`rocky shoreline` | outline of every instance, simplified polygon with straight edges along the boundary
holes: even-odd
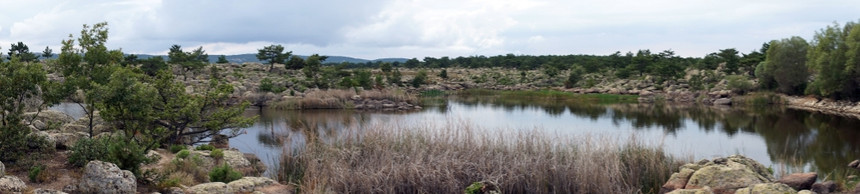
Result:
[[[855,118],[860,119],[860,102],[840,101],[836,101],[829,99],[820,99],[812,97],[805,97],[781,95],[780,96],[784,101],[786,105],[790,108],[800,109],[810,111],[821,112],[829,114],[833,114],[851,117]]]

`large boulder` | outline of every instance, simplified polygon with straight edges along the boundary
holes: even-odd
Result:
[[[90,161],[86,166],[78,187],[78,191],[82,193],[136,193],[137,187],[135,177],[130,171],[119,169],[115,164],[99,161]]]
[[[811,189],[813,184],[817,181],[817,173],[813,172],[808,173],[796,173],[784,176],[780,178],[777,182],[782,183],[796,190],[806,190]]]
[[[821,194],[825,194],[832,193],[836,191],[838,187],[833,181],[824,181],[826,182],[817,183],[813,184],[811,190],[816,193]]]
[[[44,110],[38,113],[36,112],[30,112],[23,115],[25,119],[31,119],[41,121],[46,124],[49,123],[54,123],[65,124],[70,123],[75,121],[75,119],[67,114],[63,112],[55,110]]]
[[[718,98],[720,99],[716,99],[713,103],[714,105],[718,105],[727,106],[732,104],[732,103],[731,99],[727,98]]]
[[[226,194],[231,193],[227,185],[227,184],[220,182],[213,182],[209,183],[205,183],[196,185],[191,187],[186,190],[186,193],[193,194]]]
[[[53,140],[55,143],[57,148],[64,149],[70,148],[74,146],[77,142],[79,140],[82,138],[87,138],[88,134],[81,132],[77,132],[69,133],[63,132],[61,133],[50,133],[48,134],[49,138],[49,140]]]
[[[683,165],[678,173],[674,173],[666,183],[662,187],[660,192],[665,193],[680,189],[688,189],[683,192],[691,192],[697,189],[710,188],[707,190],[717,193],[731,193],[738,189],[748,187],[755,184],[773,182],[773,177],[765,167],[759,163],[751,159],[738,155],[735,155],[724,158],[717,158],[712,161],[703,160],[696,163]]]
[[[787,185],[779,183],[762,183],[760,184],[755,184],[745,188],[738,189],[734,194],[795,194],[798,192]]]
[[[229,149],[227,150],[223,150],[224,156],[224,162],[226,163],[234,169],[245,168],[251,167],[251,162],[246,158],[245,158],[244,154],[237,150]]]
[[[27,187],[23,181],[14,176],[3,176],[1,177],[0,178],[0,193],[2,193],[23,192]]]
[[[250,193],[260,189],[261,188],[278,183],[270,178],[262,177],[243,177],[243,178],[231,182],[227,184],[231,192],[236,193]]]

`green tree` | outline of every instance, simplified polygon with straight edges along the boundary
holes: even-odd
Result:
[[[220,55],[217,60],[216,63],[219,64],[225,64],[229,63],[229,62],[226,57],[225,55]]]
[[[414,68],[418,67],[420,63],[418,59],[417,58],[413,58],[408,60],[404,63],[404,67],[409,68]]]
[[[735,49],[733,48],[730,48],[726,49],[718,50],[721,51],[717,54],[719,57],[721,62],[725,63],[725,67],[723,70],[725,73],[730,74],[737,72],[739,66],[740,58],[738,55],[739,52]]]
[[[11,48],[10,48],[8,53],[7,54],[7,59],[10,60],[14,57],[17,57],[20,62],[32,62],[39,58],[38,57],[38,56],[31,52],[29,50],[28,46],[26,45],[22,42],[18,42],[17,44],[11,44]]]
[[[258,50],[258,54],[256,55],[257,59],[265,62],[270,65],[269,69],[270,73],[274,68],[274,64],[285,64],[285,60],[291,56],[292,51],[284,53],[284,47],[280,45],[270,45]]]
[[[446,69],[442,69],[442,70],[439,75],[439,77],[443,79],[447,79],[448,77],[447,71]]]
[[[807,55],[808,43],[802,38],[795,36],[790,38],[771,41],[770,46],[767,52],[766,60],[763,64],[761,76],[766,80],[771,76],[776,83],[777,91],[789,94],[799,94],[805,89],[806,83],[809,73],[805,64],[807,60]]]
[[[71,34],[68,40],[64,40],[60,55],[58,60],[57,67],[65,78],[65,89],[63,93],[67,94],[69,100],[78,104],[83,108],[87,118],[94,118],[96,98],[97,92],[93,91],[96,86],[107,84],[112,73],[116,65],[122,60],[121,55],[118,58],[110,53],[105,45],[108,37],[108,30],[106,22],[96,24],[91,27],[85,24],[82,29],[80,37],[77,38],[79,48],[74,47],[75,42]],[[90,137],[94,136],[93,131],[94,124],[92,119],[88,119],[88,127]],[[78,90],[82,93],[73,93]]]
[[[303,71],[305,75],[308,80],[314,82],[317,87],[321,87],[322,81],[319,75],[321,71],[322,66],[322,62],[328,57],[324,56],[321,56],[317,54],[314,54],[310,56],[305,60],[305,64],[303,68]]]
[[[151,57],[147,59],[142,60],[140,63],[141,63],[140,68],[145,74],[150,76],[154,76],[159,72],[167,69],[168,67],[167,63],[165,62],[163,57],[159,56],[154,56],[156,57]]]
[[[564,84],[566,89],[567,88],[571,88],[575,86],[582,78],[583,73],[584,75],[585,69],[580,66],[577,65],[570,69],[568,77]]]
[[[370,71],[362,70],[358,70],[360,71],[356,71],[354,76],[356,77],[355,80],[356,81],[358,86],[365,88],[363,89],[368,89],[372,88],[373,85],[372,74]]]
[[[121,64],[124,67],[132,66],[137,64],[141,61],[138,58],[138,56],[134,54],[130,54],[130,55],[125,56]]]
[[[292,56],[288,62],[287,61],[286,68],[293,70],[296,70],[304,68],[305,60],[298,56]]]
[[[23,114],[29,107],[36,107],[37,111],[59,102],[62,97],[54,93],[59,86],[57,83],[48,81],[46,72],[41,64],[37,63],[24,63],[19,61],[17,57],[13,57],[12,60],[0,63],[0,160],[5,161],[14,161],[26,155],[33,147],[33,142],[39,140],[34,136],[30,136],[30,129],[22,124]],[[33,103],[33,98],[40,102]]]
[[[380,70],[385,74],[387,74],[391,72],[392,70],[392,65],[389,63],[382,63],[380,66]]]
[[[184,52],[180,45],[172,45],[168,54],[169,59],[167,63],[178,65],[182,70],[183,80],[188,80],[186,79],[190,76],[187,74],[195,72],[203,68],[209,64],[208,54],[200,47],[190,52]]]
[[[52,49],[50,49],[47,45],[44,51],[43,51],[41,56],[46,59],[50,59],[54,55]]]
[[[395,85],[400,86],[402,81],[402,75],[399,69],[400,68],[394,68],[391,75],[387,77],[388,82]]]
[[[858,47],[860,43],[860,32],[856,32],[859,27],[854,22],[850,22],[841,27],[837,24],[827,27],[816,33],[810,47],[807,63],[813,71],[815,75],[815,79],[807,89],[807,93],[834,98],[851,98],[858,97],[857,90],[857,76],[856,70],[858,54]]]

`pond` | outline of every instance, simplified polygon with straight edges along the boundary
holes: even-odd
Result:
[[[394,123],[398,126],[422,125],[435,124],[441,126],[453,122],[464,122],[487,129],[538,129],[564,135],[603,135],[621,137],[632,137],[661,146],[670,154],[680,157],[691,157],[696,160],[739,154],[752,158],[780,173],[803,171],[816,171],[820,173],[849,172],[846,166],[851,160],[860,159],[860,120],[852,118],[785,108],[776,106],[751,108],[719,107],[688,105],[637,104],[598,104],[549,99],[528,99],[493,96],[470,96],[428,100],[423,110],[411,112],[370,112],[347,110],[306,110],[302,111],[250,110],[245,114],[259,116],[259,120],[242,135],[231,140],[231,146],[245,152],[256,153],[272,169],[278,164],[277,159],[283,150],[302,146],[310,137],[325,141],[333,139],[350,127],[373,126],[382,123]]]
[[[661,146],[669,153],[678,157],[691,157],[696,160],[739,154],[752,158],[773,169],[778,173],[789,173],[799,171],[815,171],[821,173],[820,178],[831,172],[856,173],[846,167],[849,162],[860,158],[860,119],[792,109],[776,106],[747,108],[688,105],[646,104],[606,104],[545,98],[504,97],[488,95],[439,98],[426,100],[424,110],[405,112],[373,112],[349,110],[306,110],[300,111],[264,110],[247,110],[246,116],[260,116],[258,120],[241,135],[230,140],[230,145],[244,152],[257,154],[269,168],[268,175],[277,167],[279,157],[284,150],[300,147],[309,139],[329,141],[350,132],[345,129],[379,126],[399,126],[432,125],[445,126],[450,123],[465,123],[486,129],[543,130],[554,134],[575,136],[600,135],[624,138],[632,137]],[[75,104],[65,103],[51,108],[81,117],[80,107]]]

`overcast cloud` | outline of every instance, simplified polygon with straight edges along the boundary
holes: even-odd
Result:
[[[515,54],[541,55],[584,54],[607,54],[645,49],[660,51],[670,49],[683,56],[700,56],[726,48],[736,48],[744,53],[757,49],[763,42],[797,35],[809,40],[816,31],[835,22],[859,21],[860,2],[852,0],[822,1],[794,0],[765,0],[761,1],[733,0],[708,1],[700,0],[575,0],[466,0],[451,1],[429,0],[394,0],[274,1],[252,0],[234,1],[200,0],[167,1],[159,0],[119,1],[108,0],[91,1],[28,0],[4,2],[0,8],[0,45],[5,52],[13,42],[23,41],[34,51],[41,51],[48,45],[58,53],[60,41],[70,34],[79,35],[81,25],[107,21],[110,29],[109,48],[121,48],[125,53],[164,54],[173,43],[188,48],[203,47],[210,55],[252,53],[266,45],[280,44],[297,54],[306,55],[315,53],[372,59],[390,57],[457,56]]]

